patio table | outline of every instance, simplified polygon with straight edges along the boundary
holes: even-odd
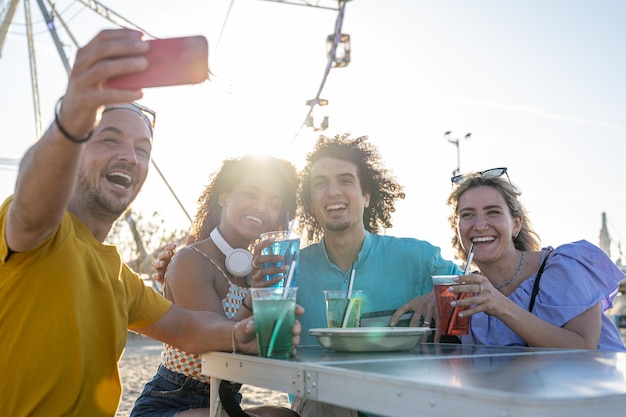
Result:
[[[277,390],[312,399],[390,417],[420,416],[427,417],[448,417],[454,415],[490,417],[568,417],[598,415],[622,415],[626,409],[626,353],[617,352],[506,347],[423,343],[411,351],[358,353],[334,352],[315,346],[299,346],[296,357],[286,360],[267,359],[255,356],[217,352],[203,354],[203,373],[211,375],[211,417],[216,414],[217,389],[222,379]]]

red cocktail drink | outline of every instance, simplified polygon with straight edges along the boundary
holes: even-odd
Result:
[[[451,302],[456,300],[468,298],[473,295],[469,293],[456,294],[449,291],[449,287],[460,284],[459,282],[452,280],[457,276],[433,276],[434,291],[436,299],[437,319],[438,332],[442,335],[452,335],[456,336],[469,334],[470,317],[459,317],[458,313],[469,308],[469,306],[462,307],[456,306],[451,306]]]

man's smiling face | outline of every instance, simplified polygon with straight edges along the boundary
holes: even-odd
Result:
[[[355,226],[363,229],[363,214],[365,209],[369,204],[369,195],[363,195],[356,164],[340,159],[326,157],[318,160],[311,166],[311,211],[325,232],[330,231],[341,232]]]
[[[103,219],[117,219],[127,208],[137,195],[143,184],[147,175],[152,147],[152,137],[150,128],[140,116],[132,111],[124,109],[113,109],[105,112],[91,140],[86,144],[81,159],[75,194],[75,198],[79,200],[81,205],[97,217]]]

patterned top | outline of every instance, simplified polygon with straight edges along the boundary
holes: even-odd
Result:
[[[194,379],[208,384],[210,381],[210,376],[201,374],[201,354],[190,354],[165,343],[161,356],[161,361],[164,367],[174,372],[192,377]],[[195,247],[190,245],[190,248],[196,251],[209,260],[222,274],[229,286],[228,292],[222,300],[222,307],[227,318],[231,319],[235,316],[241,305],[243,300],[248,292],[248,288],[241,287],[231,282],[223,270],[207,255]]]

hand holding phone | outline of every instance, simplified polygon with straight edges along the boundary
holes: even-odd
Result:
[[[148,60],[148,68],[143,71],[112,78],[105,83],[105,88],[126,89],[138,89],[152,87],[200,83],[208,79],[209,70],[208,61],[208,40],[203,36],[192,36],[188,37],[148,40],[151,45],[149,50],[145,55]]]

